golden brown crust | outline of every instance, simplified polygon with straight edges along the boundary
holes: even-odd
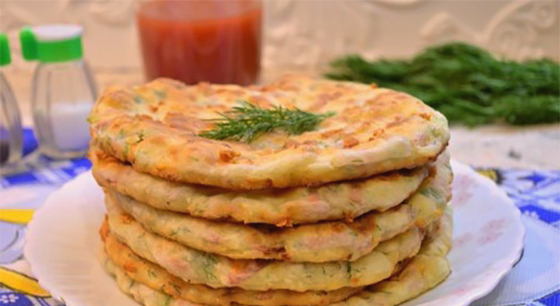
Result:
[[[387,280],[368,287],[345,301],[333,304],[339,306],[350,306],[369,305],[388,306],[400,304],[417,296],[429,290],[445,280],[447,276],[451,273],[451,268],[446,256],[451,249],[452,241],[452,220],[451,211],[448,209],[447,213],[440,220],[432,233],[428,234],[419,253],[408,262],[401,272]]]
[[[382,241],[390,239],[415,225],[424,228],[442,215],[451,193],[451,172],[446,153],[435,163],[436,172],[428,178],[414,194],[402,204],[390,210],[381,213],[373,212],[363,215],[351,222],[340,220],[301,225],[287,228],[277,228],[260,225],[245,225],[227,222],[218,222],[167,211],[156,209],[111,190],[106,190],[106,205],[113,211],[115,205],[130,215],[148,230],[174,241],[199,250],[238,259],[271,259],[300,262],[323,262],[344,260],[353,261],[369,253]]]
[[[361,290],[361,288],[344,288],[333,291],[315,291],[297,292],[286,290],[254,291],[248,291],[237,288],[227,288],[215,289],[202,285],[190,284],[169,273],[159,266],[137,256],[125,245],[119,242],[114,236],[107,234],[104,239],[105,252],[114,264],[125,272],[128,277],[155,290],[159,290],[175,298],[184,299],[197,303],[212,305],[228,305],[232,304],[259,305],[325,305],[343,300]]]
[[[289,226],[320,221],[344,219],[350,222],[355,218],[372,210],[384,211],[401,203],[417,190],[428,174],[431,165],[410,170],[396,171],[361,180],[338,182],[310,188],[300,187],[277,190],[266,190],[239,192],[212,187],[170,182],[148,174],[138,172],[114,158],[94,149],[92,155],[93,168],[92,172],[97,182],[102,186],[119,192],[155,208],[183,213],[207,219],[247,223],[265,223],[280,226]]]
[[[341,261],[322,263],[288,262],[260,260],[237,260],[196,250],[166,239],[147,231],[129,216],[115,211],[108,211],[108,220],[111,232],[123,243],[133,250],[137,255],[161,266],[171,273],[190,283],[204,284],[213,288],[236,287],[248,290],[265,291],[273,289],[283,289],[301,292],[311,290],[329,291],[347,287],[359,287],[377,282],[390,276],[398,262],[415,255],[419,250],[424,234],[419,228],[415,227],[389,240],[383,242],[370,253],[353,262]]]
[[[450,211],[442,219],[434,231],[430,231],[422,246],[421,250],[416,256],[402,264],[396,274],[389,279],[368,287],[346,300],[332,305],[349,306],[365,305],[388,306],[399,304],[416,296],[432,288],[444,280],[450,272],[450,265],[445,257],[451,246],[452,228]],[[143,260],[135,260],[131,263],[127,259],[123,263],[120,259],[116,259],[120,265],[116,265],[110,260],[106,260],[105,265],[108,271],[116,276],[117,282],[123,291],[131,295],[138,301],[147,306],[169,305],[174,306],[199,305],[200,297],[196,295],[193,300],[188,293],[177,294],[175,287],[169,294],[165,286],[159,287],[160,282],[146,281],[142,274],[137,272],[131,273],[126,273],[118,266],[124,266],[134,264],[136,271],[146,271],[151,265],[145,265]],[[205,300],[211,305],[214,300],[220,305],[227,305],[228,299],[223,299],[220,290],[213,289],[212,294],[204,295]],[[297,301],[299,296],[303,296],[308,293],[297,293],[293,295],[290,291],[289,301]],[[195,285],[186,285],[185,290],[198,287]],[[279,305],[284,304],[280,299],[273,304]],[[268,305],[266,301],[256,303],[246,303]],[[127,252],[119,252],[117,256],[121,256]],[[168,280],[174,280],[173,276],[169,276]],[[340,292],[349,289],[344,287]],[[114,253],[121,250],[113,249]],[[268,292],[283,292],[277,290]],[[144,286],[149,283],[151,287]],[[208,293],[204,289],[202,293]],[[159,280],[164,280],[160,276]]]
[[[112,88],[106,91],[97,102],[90,117],[93,142],[104,151],[120,160],[131,163],[135,169],[172,181],[209,185],[242,190],[317,185],[330,182],[365,177],[397,169],[418,167],[434,159],[446,146],[449,136],[446,118],[417,99],[403,93],[352,83],[321,80],[295,76],[289,76],[262,88],[246,88],[230,85],[215,85],[203,84],[187,86],[161,79],[135,88]],[[333,111],[337,114],[323,121],[317,130],[294,136],[279,132],[266,134],[250,144],[201,138],[197,134],[213,127],[207,119],[216,118],[216,112],[226,112],[240,100],[245,100],[263,107],[278,105],[321,113]]]

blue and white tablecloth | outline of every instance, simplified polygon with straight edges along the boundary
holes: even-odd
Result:
[[[483,169],[481,173],[490,177],[512,198],[524,215],[524,221],[527,231],[524,255],[517,265],[490,295],[474,303],[476,305],[537,305],[560,306],[560,171],[541,171],[502,169]],[[85,158],[66,161],[51,161],[47,159],[33,157],[33,152],[37,145],[31,130],[25,130],[25,152],[31,160],[28,171],[18,174],[0,177],[0,306],[55,305],[63,305],[63,303],[54,299],[40,287],[29,271],[29,267],[22,254],[26,224],[25,209],[38,209],[48,194],[78,174],[88,170],[91,166],[90,162]],[[23,217],[15,220],[13,209],[22,209]]]

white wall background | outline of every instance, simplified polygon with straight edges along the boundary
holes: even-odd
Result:
[[[265,0],[265,31],[263,64],[265,69],[284,70],[319,70],[333,57],[351,52],[360,53],[372,58],[408,56],[432,43],[460,39],[484,46],[497,53],[513,59],[524,59],[544,56],[560,60],[560,1],[553,0]],[[134,19],[134,8],[137,0],[0,0],[0,31],[8,32],[17,51],[16,32],[22,25],[61,22],[82,23],[86,30],[85,42],[86,56],[91,64],[97,69],[122,70],[138,68],[141,64],[139,56]],[[14,56],[16,69],[29,67],[18,56]]]

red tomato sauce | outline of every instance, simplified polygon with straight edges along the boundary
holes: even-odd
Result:
[[[137,15],[137,21],[146,77],[150,80],[159,77],[168,77],[192,84],[204,81],[215,83],[248,85],[256,82],[260,71],[260,58],[262,6],[260,1],[238,0],[161,0],[146,2],[140,5]]]

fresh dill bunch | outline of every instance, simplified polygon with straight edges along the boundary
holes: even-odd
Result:
[[[427,104],[440,111],[452,122],[471,126],[499,122],[505,122],[516,125],[560,122],[560,65],[550,60],[537,60],[518,62],[498,59],[483,49],[463,43],[456,42],[432,47],[425,50],[409,60],[386,60],[368,61],[357,55],[351,55],[337,59],[331,63],[331,70],[325,77],[338,80],[346,80],[367,83],[376,83],[380,86],[406,92],[421,99]]]
[[[270,109],[264,109],[257,106],[246,101],[240,101],[238,106],[233,107],[231,110],[225,113],[219,113],[220,118],[210,120],[215,122],[215,126],[212,130],[204,131],[198,136],[212,139],[221,140],[227,139],[246,142],[250,142],[263,134],[277,129],[282,130],[291,135],[297,135],[315,129],[318,124],[325,119],[334,115],[333,112],[318,114],[303,111],[297,108],[293,109],[285,108],[281,106],[276,106]]]

